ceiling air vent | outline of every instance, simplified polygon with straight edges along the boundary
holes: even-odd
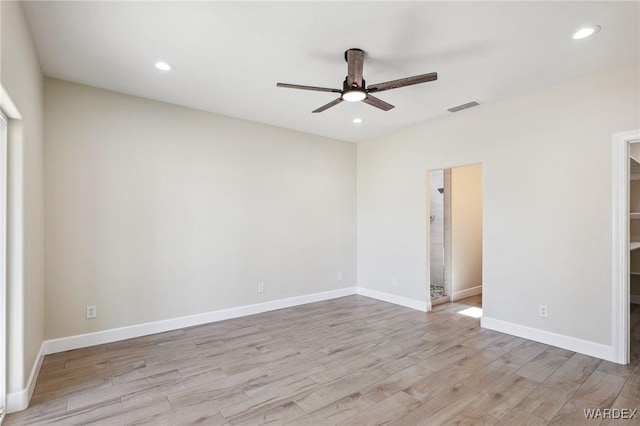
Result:
[[[448,111],[453,113],[466,109],[474,107],[480,105],[480,103],[476,101],[473,101],[457,106],[448,109]]]

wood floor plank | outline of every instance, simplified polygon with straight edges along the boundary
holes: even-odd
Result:
[[[613,374],[626,379],[632,374],[635,368],[635,365],[623,365],[615,363],[608,361],[602,361],[602,363],[598,366],[597,371],[605,372],[606,373]]]
[[[499,423],[500,419],[481,411],[477,410],[471,405],[460,411],[455,417],[448,421],[448,424],[459,426],[492,426]]]
[[[245,421],[246,419],[258,417],[261,413],[268,412],[289,403],[293,403],[295,399],[305,397],[317,387],[317,384],[308,378],[281,383],[275,383],[255,394],[248,399],[233,405],[225,407],[220,410],[227,420],[232,423]]]
[[[522,426],[543,426],[548,425],[547,421],[531,413],[514,409],[509,412],[497,425],[504,426],[511,426],[515,425]]]
[[[120,399],[116,398],[109,401],[73,410],[45,410],[36,417],[26,418],[22,419],[22,422],[18,421],[16,424],[28,425],[43,424],[70,425],[76,425],[87,424],[100,419],[118,414],[124,411]]]
[[[369,400],[375,400],[386,399],[402,391],[431,373],[430,371],[416,365],[413,365],[395,373],[387,376],[371,385],[362,388],[359,392],[364,395]],[[373,394],[377,395],[374,398]]]
[[[627,398],[622,396],[618,396],[610,408],[620,410],[620,418],[614,418],[604,419],[600,425],[606,426],[619,425],[624,422],[624,424],[631,424],[636,425],[640,424],[640,400]]]
[[[249,399],[244,392],[240,391],[235,392],[213,391],[203,387],[176,394],[169,394],[167,397],[174,411],[186,411],[193,410],[198,411],[206,409],[212,412],[218,412],[223,408],[240,403]]]
[[[637,409],[640,405],[640,330],[632,333],[632,365],[621,366],[562,349],[480,328],[478,320],[458,313],[466,308],[480,305],[480,298],[439,305],[427,314],[361,296],[341,298],[56,354],[45,357],[29,409],[7,416],[6,425],[63,424],[124,425],[128,424],[289,425],[384,424],[406,425],[435,424],[479,425],[507,425],[584,424],[584,408]],[[633,309],[634,324],[640,325],[640,309]]]
[[[485,414],[482,418],[490,418],[501,419],[527,396],[532,391],[538,386],[538,383],[530,379],[524,378],[518,375],[510,375],[490,389],[482,392],[481,397],[476,400],[470,407],[472,411]]]
[[[349,418],[340,423],[342,425],[362,425],[362,426],[387,424],[392,422],[396,419],[402,417],[407,412],[420,405],[420,401],[403,392],[399,392],[385,400],[372,406]]]
[[[589,377],[580,387],[571,398],[563,407],[557,415],[552,419],[551,424],[557,425],[568,424],[578,424],[585,419],[584,409],[607,409],[611,407],[615,401],[617,396],[624,385],[625,379],[621,377],[599,371],[595,371]]]
[[[169,413],[165,414],[157,424],[171,426],[191,426],[195,425],[218,426],[228,425],[228,423],[222,414],[217,411],[213,410],[206,404],[200,404],[200,405],[188,408],[189,409],[184,408],[172,411]]]
[[[93,421],[84,423],[88,425],[111,426],[116,426],[138,424],[160,424],[164,422],[169,418],[171,411],[171,406],[165,398],[164,400],[153,401],[152,403],[133,407],[113,415],[104,416]]]
[[[296,399],[296,403],[308,413],[311,413],[337,400],[339,400],[377,382],[383,378],[382,374],[375,372],[358,371],[358,372],[347,375],[325,385],[307,395],[302,398]]]
[[[557,414],[577,390],[579,386],[570,384],[560,385],[548,385],[544,383],[540,385],[524,398],[521,403],[516,406],[515,411],[520,413],[525,412],[543,419],[549,422]]]
[[[374,404],[359,393],[355,393],[341,399],[333,402],[322,408],[298,418],[289,423],[291,425],[335,425],[353,416]]]
[[[515,374],[538,382],[542,382],[561,366],[566,363],[569,358],[553,354],[545,351],[516,371]]]
[[[284,425],[306,414],[301,408],[292,401],[289,401],[266,410],[260,410],[256,415],[238,416],[234,418],[228,419],[229,424],[234,425],[241,425],[250,426],[258,424],[275,424]]]
[[[636,366],[632,372],[629,376],[621,392],[621,396],[630,399],[636,399],[640,400],[640,369]]]
[[[580,385],[585,382],[588,378],[598,367],[603,360],[598,359],[581,354],[575,354],[565,363],[553,372],[544,382],[551,385],[558,384],[573,384]]]
[[[512,374],[515,368],[503,359],[499,359],[469,375],[464,380],[454,384],[441,393],[425,402],[399,419],[398,424],[406,425],[429,424],[442,424],[449,421],[480,397],[483,390],[493,387],[502,380]]]

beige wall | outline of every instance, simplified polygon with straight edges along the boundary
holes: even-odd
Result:
[[[35,362],[44,337],[44,317],[43,190],[43,167],[42,119],[43,79],[35,51],[22,10],[20,2],[2,1],[0,5],[1,24],[1,83],[15,104],[23,118],[20,122],[10,121],[8,155],[9,166],[8,175],[9,208],[8,221],[8,354],[8,393],[19,392],[25,388],[30,372]]]
[[[45,85],[46,174],[47,338],[66,336],[296,296],[356,285],[355,166],[356,145],[351,144],[47,78]],[[98,318],[85,320],[85,305],[97,305]],[[257,293],[257,283],[265,282],[265,293]],[[343,272],[343,282],[338,282],[338,272]]]
[[[482,165],[472,165],[463,167],[456,167],[451,169],[451,219],[452,223],[451,230],[451,275],[452,299],[457,300],[460,296],[464,297],[462,291],[482,285]]]
[[[610,346],[612,335],[612,269],[611,143],[612,133],[640,128],[639,70],[637,65],[609,70],[560,84],[500,102],[490,103],[397,133],[358,144],[358,286],[419,300],[426,300],[426,208],[425,171],[462,165],[483,163],[483,308],[485,316],[518,325],[531,327]],[[548,304],[550,314],[548,320],[538,317],[539,304]],[[398,277],[398,287],[391,286],[391,277]]]

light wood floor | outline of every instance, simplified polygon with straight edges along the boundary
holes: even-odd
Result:
[[[123,425],[128,424],[231,424],[358,425],[391,424],[395,425],[440,424],[585,424],[583,408],[634,408],[640,407],[640,370],[636,367],[637,349],[634,343],[634,363],[626,367],[550,346],[479,328],[479,320],[459,314],[460,309],[479,305],[479,297],[439,306],[427,314],[360,296],[349,297],[47,356],[44,362],[30,408],[8,416],[6,425],[77,424]],[[640,308],[632,313],[632,324],[640,320]],[[601,424],[597,419],[586,424]]]

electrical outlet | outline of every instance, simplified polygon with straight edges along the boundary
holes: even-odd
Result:
[[[258,283],[258,293],[261,293],[265,291],[265,288],[264,283],[260,282],[262,283]]]
[[[392,285],[394,286],[398,286],[398,279],[397,277],[393,277],[392,280]]]
[[[86,319],[92,319],[97,317],[97,309],[95,305],[88,305],[90,306],[86,306]]]
[[[543,318],[548,318],[549,313],[548,312],[548,306],[546,305],[540,305],[539,308],[539,316]]]
[[[342,281],[343,279],[343,273],[341,272],[339,272],[338,277],[338,281]]]

